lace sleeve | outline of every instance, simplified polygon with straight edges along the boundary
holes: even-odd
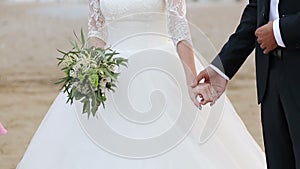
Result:
[[[95,37],[100,39],[105,42],[106,42],[107,38],[107,32],[105,23],[105,19],[103,15],[102,14],[100,7],[100,1],[102,0],[89,0],[89,11],[88,30],[88,37]]]
[[[188,23],[186,19],[186,4],[185,0],[164,0],[166,1],[168,18],[168,30],[171,37],[175,46],[177,46],[180,41],[187,41],[192,47],[192,42],[190,32]]]

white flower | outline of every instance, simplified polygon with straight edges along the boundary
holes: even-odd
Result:
[[[81,68],[81,66],[79,62],[78,62],[73,66],[73,70],[76,72],[79,72]]]
[[[97,62],[93,60],[92,61],[90,64],[90,67],[95,68],[97,68]]]
[[[115,73],[119,72],[118,71],[118,66],[114,65],[110,65],[109,67],[109,71],[110,70]]]
[[[70,74],[69,72],[70,76],[71,77],[76,78],[76,74],[74,70],[70,70]]]
[[[111,82],[112,79],[110,77],[106,77],[106,82]]]
[[[78,56],[76,54],[72,53],[71,52],[68,56],[72,59],[76,60],[77,61],[78,60]]]
[[[106,78],[102,78],[99,83],[100,87],[100,88],[104,93],[106,89],[106,84],[111,81],[111,78],[109,77],[104,77]]]
[[[82,72],[86,72],[91,68],[96,68],[97,66],[97,62],[91,58],[86,56],[87,55],[81,54],[80,57],[77,62],[76,65],[80,65],[81,69],[82,67]]]
[[[99,86],[100,84],[100,88],[105,88],[106,86],[107,80],[106,82],[105,78],[102,78],[100,81]]]
[[[67,56],[64,57],[62,63],[60,64],[64,67],[67,67],[74,62],[72,58],[73,57],[71,57],[67,55]]]

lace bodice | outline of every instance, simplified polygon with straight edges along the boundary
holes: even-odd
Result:
[[[147,13],[149,12],[162,13],[166,15],[166,26],[171,39],[172,39],[175,46],[181,41],[187,41],[191,46],[192,44],[188,23],[186,19],[186,5],[185,0],[89,0],[89,5],[90,9],[88,27],[88,37],[96,37],[106,42],[109,35],[107,28],[107,21],[112,21],[116,19],[125,15],[129,15],[135,13]]]

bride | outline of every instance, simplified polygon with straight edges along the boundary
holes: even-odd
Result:
[[[184,0],[89,0],[89,7],[90,11],[88,28],[89,44],[98,47],[110,47],[119,52],[122,57],[129,58],[128,69],[120,69],[121,74],[119,79],[117,92],[109,93],[105,109],[99,109],[96,117],[89,118],[81,113],[82,107],[79,101],[71,105],[66,104],[67,97],[65,93],[60,93],[52,105],[33,138],[17,168],[22,169],[186,169],[266,169],[264,154],[250,135],[228,99],[224,95],[211,107],[204,107],[200,110],[195,106],[198,102],[190,85],[197,72],[203,69],[203,63],[195,59],[188,24],[185,17],[186,9]]]

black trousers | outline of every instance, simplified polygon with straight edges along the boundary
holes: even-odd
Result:
[[[270,55],[270,69],[267,89],[265,97],[261,105],[262,115],[262,121],[264,141],[265,146],[268,169],[300,169],[300,107],[296,104],[296,100],[292,98],[286,84],[286,78],[284,70],[284,56],[281,58]],[[298,76],[294,78],[300,78],[300,76]],[[300,91],[300,85],[299,88]]]

